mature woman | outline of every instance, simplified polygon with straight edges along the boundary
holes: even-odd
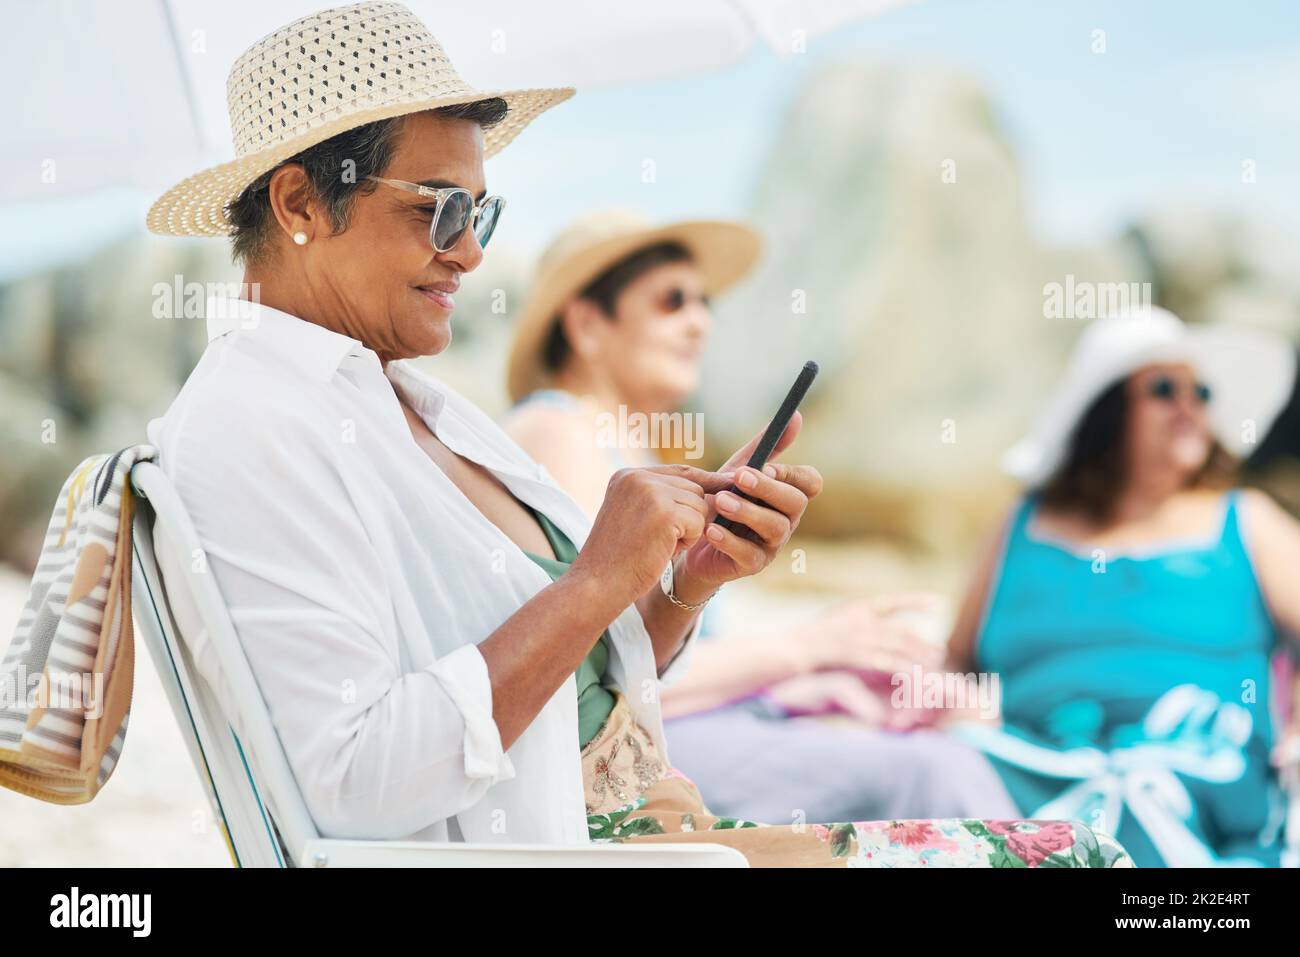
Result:
[[[205,548],[163,574],[214,574],[312,816],[324,835],[489,842],[586,842],[592,834],[637,840],[726,842],[761,864],[844,865],[862,850],[851,827],[835,841],[788,827],[734,828],[708,814],[696,790],[672,772],[664,749],[657,681],[683,662],[703,603],[725,582],[759,571],[785,543],[821,482],[815,468],[784,463],[762,472],[736,467],[744,448],[720,474],[680,466],[620,471],[594,522],[475,406],[407,361],[446,349],[457,286],[480,262],[502,207],[485,189],[483,163],[535,116],[571,90],[486,93],[466,88],[425,26],[398,4],[366,3],[307,16],[257,43],[236,62],[228,87],[238,159],[188,179],[163,196],[148,214],[152,229],[173,234],[230,235],[245,270],[245,297],[209,315],[210,345],[169,411],[148,430]],[[706,526],[713,514],[704,497],[735,482],[754,498],[732,512],[756,533],[752,540]],[[590,668],[612,700],[601,729],[585,746],[575,676]],[[223,683],[199,635],[187,635],[198,664],[220,695]],[[528,555],[553,556],[566,545],[575,558],[556,581]],[[1085,829],[1077,853],[1099,848]],[[787,447],[800,430],[795,420],[780,444]]]
[[[1290,391],[1295,359],[1285,344],[1260,336],[1185,327],[1174,315],[1156,309],[1097,321],[1084,332],[1058,392],[1046,407],[1033,433],[1008,454],[1007,467],[1030,488],[984,554],[950,642],[951,669],[992,671],[1002,675],[1004,729],[966,725],[965,735],[985,749],[1025,814],[1081,818],[1116,834],[1140,866],[1277,863],[1282,818],[1268,757],[1274,739],[1269,662],[1282,634],[1300,635],[1300,525],[1262,493],[1233,487],[1231,450],[1242,451],[1263,435]]]
[[[976,750],[945,735],[924,729],[904,735],[879,728],[916,715],[895,710],[860,677],[867,671],[887,675],[921,664],[929,669],[942,665],[942,648],[907,626],[906,613],[925,614],[922,595],[847,602],[793,627],[725,635],[707,612],[689,670],[664,691],[663,704],[675,766],[694,780],[718,813],[772,821],[798,815],[814,821],[944,816],[1014,816],[1014,806],[1000,782]],[[515,403],[505,428],[592,515],[599,513],[610,475],[622,467],[660,463],[653,446],[675,437],[633,431],[609,435],[613,423],[666,421],[699,386],[699,361],[712,326],[710,301],[749,271],[759,251],[759,236],[743,223],[692,221],[652,227],[635,214],[611,210],[586,215],[556,237],[541,258],[535,283],[520,311],[508,366],[508,388]],[[858,718],[857,726],[796,717],[830,710]]]

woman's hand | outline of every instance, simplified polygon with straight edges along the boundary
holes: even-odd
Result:
[[[736,477],[728,472],[713,473],[686,465],[667,465],[644,468],[624,468],[611,477],[601,506],[586,541],[570,569],[570,574],[590,575],[602,583],[601,594],[608,594],[615,610],[621,610],[656,585],[669,560],[701,539],[709,511],[705,496],[729,487]]]
[[[888,706],[856,676],[845,672],[820,672],[787,678],[765,689],[765,695],[779,705],[788,717],[811,717],[836,714],[845,715],[871,727],[886,725],[890,718]]]
[[[920,665],[925,672],[942,670],[945,659],[944,634],[944,598],[937,594],[913,592],[847,600],[833,605],[797,627],[788,637],[806,656],[806,670],[818,671],[842,669],[862,673],[893,674]]]
[[[832,713],[844,714],[871,726],[904,729],[928,723],[936,716],[922,709],[895,706],[891,696],[892,676],[919,665],[924,673],[941,670],[945,655],[942,637],[944,601],[940,595],[917,592],[853,599],[836,604],[782,636],[797,649],[801,666],[794,676],[771,685],[765,693],[780,704],[790,716]]]
[[[769,462],[761,472],[745,465],[761,437],[761,433],[730,457],[717,474],[734,473],[736,486],[755,501],[749,501],[724,489],[706,489],[707,510],[705,531],[683,556],[678,582],[695,591],[712,591],[726,582],[758,573],[774,559],[797,527],[808,504],[822,490],[822,477],[812,466]],[[773,451],[774,457],[791,444],[801,429],[802,417],[797,411]],[[738,534],[712,522],[717,513],[749,529],[748,534]]]

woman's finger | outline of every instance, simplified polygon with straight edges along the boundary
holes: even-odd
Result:
[[[695,511],[704,519],[708,518],[709,506],[704,496],[681,491],[676,491],[672,493],[675,501],[684,507],[688,507]]]
[[[818,470],[812,466],[806,465],[793,465],[770,461],[766,467],[772,469],[772,477],[779,481],[798,487],[809,499],[816,497],[821,491],[823,487],[823,480]]]
[[[690,501],[674,500],[674,512],[675,520],[683,531],[679,541],[692,546],[704,532],[705,514]]]
[[[886,717],[881,703],[874,693],[854,676],[848,682],[835,686],[833,698],[839,709],[850,716],[869,723],[874,723]]]
[[[731,558],[743,575],[752,575],[763,569],[767,562],[767,553],[762,546],[740,536],[716,523],[711,523],[706,526],[705,537],[716,550]]]
[[[744,495],[763,503],[793,519],[801,515],[808,505],[808,498],[801,489],[794,485],[780,481],[760,471],[745,466],[736,472],[736,485]]]
[[[715,495],[714,502],[719,514],[746,527],[756,534],[769,549],[774,551],[783,545],[792,532],[792,518],[764,504],[751,502],[729,491],[723,491]]]
[[[932,592],[912,591],[910,592],[886,593],[867,598],[868,605],[876,614],[884,616],[905,611],[938,611],[943,605],[943,596]]]
[[[733,472],[726,469],[716,472],[712,472],[692,466],[681,464],[646,467],[646,471],[652,472],[665,477],[688,481],[698,486],[705,492],[715,492],[729,487],[734,483],[735,477]]]
[[[703,497],[704,489],[696,482],[674,475],[657,475],[654,481],[658,482],[676,492],[680,492],[692,495],[696,497]]]

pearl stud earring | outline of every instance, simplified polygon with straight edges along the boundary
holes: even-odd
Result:
[[[293,234],[293,239],[296,244],[300,245],[305,245],[308,241],[308,237],[306,233],[302,231],[298,231]]]

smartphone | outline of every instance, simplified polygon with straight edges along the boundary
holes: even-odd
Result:
[[[750,467],[761,471],[810,387],[819,370],[818,364],[814,361],[807,361],[803,367],[772,420],[767,427],[746,464]],[[746,526],[718,514],[713,521],[738,535],[748,531]],[[733,485],[728,490],[745,500],[756,501]]]

